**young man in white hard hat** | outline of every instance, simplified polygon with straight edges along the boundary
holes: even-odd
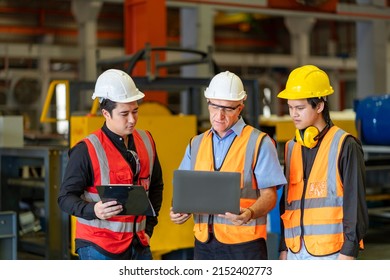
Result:
[[[285,148],[285,174],[288,182],[281,200],[282,235],[280,250],[280,259],[304,260],[309,259],[354,259],[358,256],[359,250],[363,248],[363,239],[368,227],[368,216],[365,198],[365,165],[362,148],[360,142],[352,136],[333,124],[330,118],[329,108],[327,98],[333,91],[326,73],[314,65],[307,65],[297,68],[290,73],[285,89],[277,96],[287,100],[290,115],[296,127],[296,134],[294,139],[287,142]]]
[[[81,259],[152,259],[149,243],[150,238],[157,223],[157,217],[147,216],[118,215],[124,208],[115,201],[102,202],[97,192],[96,186],[110,184],[142,185],[146,190],[152,205],[157,215],[161,207],[163,186],[162,172],[155,147],[154,140],[149,132],[141,130],[135,128],[138,120],[138,101],[144,97],[143,93],[139,91],[129,75],[119,70],[111,69],[102,73],[97,79],[92,99],[99,98],[101,112],[105,119],[102,128],[94,132],[74,146],[69,153],[69,161],[66,168],[58,199],[58,203],[61,209],[67,213],[77,217],[75,242],[76,252]]]
[[[242,177],[240,207],[240,214],[226,213],[222,215],[193,214],[195,224],[194,228],[195,238],[194,259],[211,260],[233,259],[238,260],[264,260],[268,258],[266,242],[267,230],[267,215],[275,206],[277,199],[276,188],[286,183],[282,168],[279,162],[276,148],[271,138],[264,133],[245,123],[241,115],[246,95],[241,79],[233,73],[226,71],[214,76],[204,94],[207,99],[211,128],[205,132],[194,137],[187,148],[179,169],[189,170],[224,171],[240,172]],[[171,210],[170,215],[171,221],[177,224],[181,224],[188,220],[192,215],[185,213],[175,213]],[[222,192],[220,199],[225,199]]]

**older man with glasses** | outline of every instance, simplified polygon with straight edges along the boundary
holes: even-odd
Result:
[[[193,215],[195,224],[194,229],[195,237],[194,258],[200,260],[220,260],[224,259],[247,260],[251,259],[264,260],[268,258],[266,242],[267,232],[267,215],[275,206],[277,198],[276,189],[282,186],[286,183],[282,168],[279,162],[276,148],[272,139],[266,134],[251,126],[247,125],[240,114],[245,107],[244,102],[247,96],[240,78],[227,70],[214,76],[204,94],[207,99],[211,128],[205,132],[193,138],[187,148],[179,168],[183,170],[199,170],[223,172],[241,172],[241,187],[240,214],[227,213],[216,215],[192,213],[174,213],[171,208],[170,215],[171,221],[177,224],[183,224]],[[220,199],[225,199],[222,192]]]

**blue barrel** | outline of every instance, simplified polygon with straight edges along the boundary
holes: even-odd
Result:
[[[358,101],[355,108],[356,114],[356,126],[358,131],[360,131],[360,137],[363,144],[372,145],[390,145],[390,94],[386,94],[381,96],[370,96]]]

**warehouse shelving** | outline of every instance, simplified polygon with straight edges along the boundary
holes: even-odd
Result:
[[[14,211],[17,215],[17,249],[21,252],[26,252],[37,255],[44,259],[65,259],[69,258],[68,239],[68,231],[69,229],[68,220],[60,210],[57,204],[57,198],[62,177],[63,169],[67,161],[66,148],[48,147],[35,147],[11,148],[0,148],[0,168],[1,172],[0,191],[0,211]]]

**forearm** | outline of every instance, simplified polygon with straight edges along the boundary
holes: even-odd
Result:
[[[253,210],[253,217],[251,218],[256,218],[260,217],[265,216],[274,208],[276,204],[277,198],[276,188],[275,187],[271,187],[269,188],[265,188],[260,190],[260,195],[256,202],[249,207]]]
[[[341,158],[339,164],[344,188],[343,203],[343,221],[344,243],[341,249],[340,253],[346,256],[353,257],[357,257],[359,250],[359,243],[365,235],[368,227],[368,216],[367,207],[365,199],[365,166],[362,148],[352,137],[348,137],[344,145]]]
[[[94,211],[94,207],[95,203],[85,201],[82,197],[87,186],[91,186],[93,183],[91,174],[92,174],[91,165],[86,146],[84,142],[81,142],[72,149],[70,151],[70,157],[64,173],[57,201],[61,210],[69,214],[89,220],[97,218]]]
[[[58,204],[61,210],[70,215],[72,215],[83,218],[89,220],[96,219],[97,217],[94,211],[94,207],[95,203],[91,202],[88,202],[77,196],[69,193],[58,198]]]

